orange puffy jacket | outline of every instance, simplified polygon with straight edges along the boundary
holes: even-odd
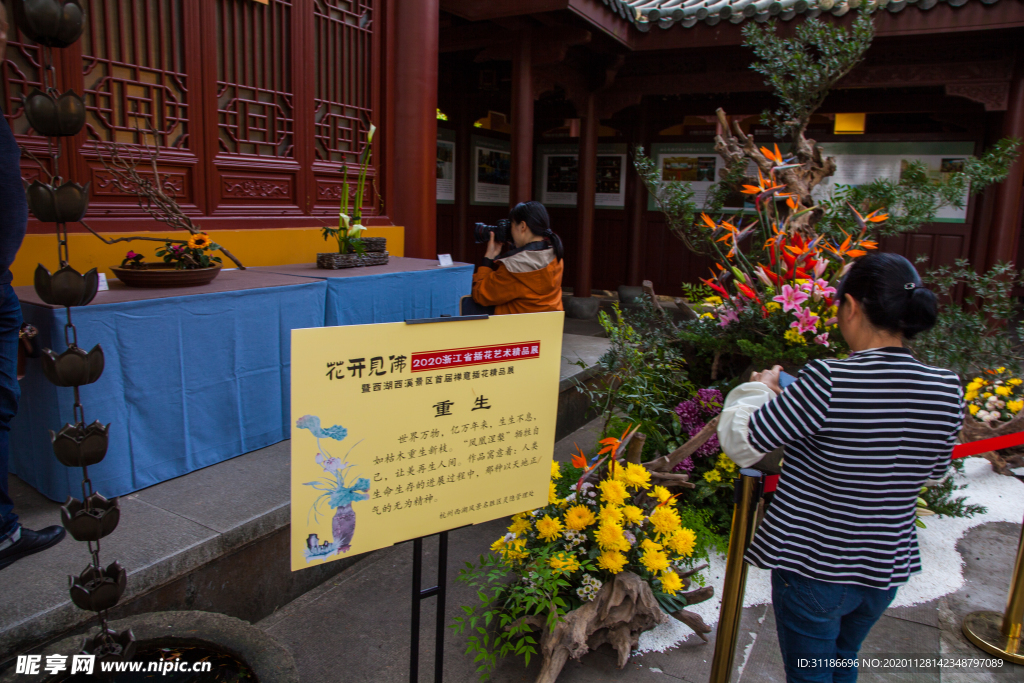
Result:
[[[563,263],[555,258],[552,248],[536,251],[523,251],[507,258],[495,260],[495,268],[481,266],[473,276],[472,297],[477,303],[486,306],[495,306],[495,315],[556,311],[563,311],[561,286],[563,271]]]

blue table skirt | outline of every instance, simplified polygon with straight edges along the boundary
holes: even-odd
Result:
[[[72,309],[80,346],[87,350],[100,343],[105,355],[105,371],[99,381],[80,390],[87,422],[110,423],[110,444],[105,461],[88,469],[94,488],[109,497],[126,494],[289,438],[290,334],[293,329],[323,326],[327,286],[324,280],[291,280],[297,284],[86,306]],[[44,378],[39,361],[29,361],[19,412],[12,424],[10,470],[46,496],[61,503],[69,496],[81,497],[81,469],[64,467],[53,456],[49,433],[72,421],[73,389],[54,387]],[[26,321],[39,328],[42,346],[63,352],[65,311],[22,302]]]
[[[433,260],[391,257],[389,265],[339,270],[321,270],[310,264],[262,267],[257,270],[295,276],[327,279],[327,291],[325,325],[330,326],[400,322],[409,319],[429,318],[444,315],[458,315],[460,297],[471,295],[473,265],[461,264],[440,268]]]

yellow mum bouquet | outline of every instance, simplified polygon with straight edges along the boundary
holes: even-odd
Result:
[[[1005,367],[1000,367],[994,370],[987,370],[966,385],[964,397],[969,413],[979,421],[987,423],[1007,421],[1019,414],[1024,406],[1024,380],[1009,373]]]

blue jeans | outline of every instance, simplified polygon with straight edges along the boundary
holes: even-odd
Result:
[[[22,312],[20,303],[13,289],[12,284],[0,285],[0,542],[5,540],[18,529],[18,517],[13,511],[13,502],[9,494],[8,469],[10,450],[10,424],[17,411],[20,394],[20,387],[17,378],[17,361],[20,327],[22,323]]]
[[[787,570],[772,569],[772,597],[778,636],[788,683],[851,683],[857,680],[857,668],[852,666],[830,666],[827,660],[855,660],[863,640],[895,597],[898,588],[884,590],[849,584],[829,583],[808,578]]]

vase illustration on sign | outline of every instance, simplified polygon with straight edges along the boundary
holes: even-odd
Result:
[[[369,498],[370,479],[355,476],[352,464],[347,461],[348,453],[342,458],[335,457],[324,448],[322,440],[329,439],[340,442],[348,436],[347,430],[339,424],[323,429],[319,416],[305,415],[297,420],[296,427],[309,430],[317,440],[316,463],[322,467],[327,476],[316,481],[303,483],[320,492],[310,509],[307,520],[311,517],[319,523],[321,515],[320,506],[324,503],[335,511],[331,523],[332,539],[321,542],[318,533],[309,534],[304,554],[307,562],[345,553],[351,549],[351,542],[355,532],[356,516],[351,504]]]

